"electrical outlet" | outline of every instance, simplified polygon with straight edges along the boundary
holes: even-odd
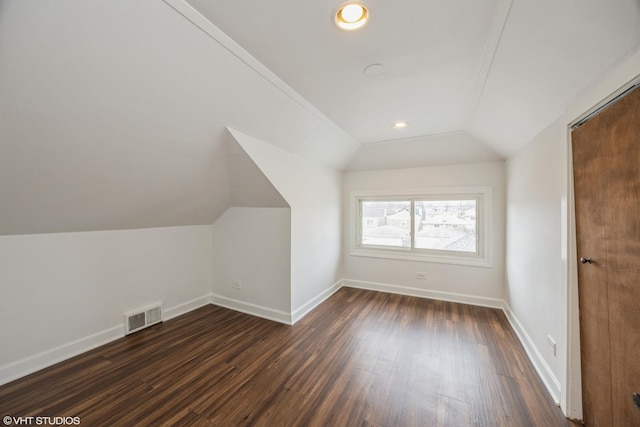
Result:
[[[238,281],[233,281],[232,284],[232,288],[237,289],[242,289],[242,284]]]
[[[416,279],[425,280],[426,280],[426,273],[424,272],[416,272],[415,277]]]
[[[555,357],[556,355],[556,344],[555,342],[550,335],[547,335],[547,343],[552,352]]]

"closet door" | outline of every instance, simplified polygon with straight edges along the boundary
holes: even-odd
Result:
[[[589,427],[640,426],[640,409],[634,404],[633,393],[640,393],[640,89],[636,89],[616,102],[572,132],[572,140],[577,238],[582,378],[584,423]]]

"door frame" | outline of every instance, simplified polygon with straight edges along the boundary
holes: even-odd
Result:
[[[565,389],[561,394],[560,404],[566,416],[572,419],[583,419],[581,373],[579,308],[578,289],[577,236],[576,232],[575,205],[572,145],[571,134],[573,128],[594,116],[623,97],[629,92],[634,89],[640,90],[640,74],[594,105],[569,123],[566,128],[567,142],[567,202],[563,209],[565,213],[563,220],[567,221],[564,225],[566,244],[562,251],[566,258],[563,274],[564,293],[566,305],[565,325],[566,329],[565,341],[566,345],[566,366]]]

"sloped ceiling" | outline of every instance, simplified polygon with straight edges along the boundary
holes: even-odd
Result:
[[[430,137],[453,132],[467,132],[503,157],[511,155],[559,116],[582,91],[622,59],[640,47],[640,2],[636,0],[393,0],[364,0],[370,11],[370,20],[360,31],[342,32],[332,23],[332,13],[341,1],[325,0],[302,2],[295,0],[264,1],[244,0],[187,0],[190,4],[362,144],[419,137]],[[384,73],[370,77],[363,71],[371,64],[384,64]],[[409,128],[395,131],[390,125],[399,120],[409,121]]]
[[[488,75],[477,110],[468,127],[469,132],[484,141],[505,157],[513,154],[565,111],[568,106],[586,89],[592,85],[622,60],[640,49],[640,2],[636,0],[535,0],[514,0]]]
[[[335,29],[330,18],[337,1],[160,0],[2,0],[0,8],[0,235],[138,228],[211,223],[233,203],[246,203],[252,191],[266,183],[246,163],[237,170],[228,170],[239,158],[227,150],[227,126],[333,169],[367,169],[481,161],[508,157],[561,113],[578,94],[640,46],[640,5],[637,0],[464,0],[453,2],[441,0],[368,0],[372,20],[361,32],[347,33]],[[375,63],[384,63],[384,72],[376,77],[363,74],[365,66]],[[399,132],[389,127],[395,120],[409,120],[410,127]],[[282,203],[276,190],[267,194],[264,203]]]
[[[481,141],[465,132],[453,132],[453,133],[366,144],[362,146],[348,167],[349,171],[358,171],[423,167],[444,165],[502,161],[502,157],[488,147]]]
[[[288,150],[310,156],[329,167],[343,169],[356,150],[357,144],[304,100],[296,98],[260,74],[227,46],[219,43],[164,2],[153,0],[109,0],[88,2],[80,0],[41,0],[34,2],[11,0],[0,2],[0,234],[14,234],[123,229],[211,223],[232,204],[225,141],[228,125],[273,142]]]
[[[232,134],[228,132],[226,140],[227,156],[227,166],[230,195],[230,205],[233,207],[291,207],[247,153],[240,145]]]
[[[296,0],[280,0],[276,2],[245,0],[186,0],[195,8],[361,143],[376,142],[402,137],[411,137],[460,130],[469,121],[470,107],[481,70],[488,38],[493,31],[500,31],[505,13],[496,17],[497,25],[492,24],[500,0],[425,1],[421,0],[370,1],[371,21],[359,31],[350,32],[339,30],[332,22],[332,12],[341,1],[327,0],[303,2]],[[385,72],[377,76],[367,76],[363,70],[370,64],[384,64]],[[412,125],[401,133],[390,127],[396,120],[408,120]]]

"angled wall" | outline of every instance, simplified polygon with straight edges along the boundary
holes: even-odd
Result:
[[[286,323],[291,323],[291,209],[282,196],[230,133],[226,133],[227,166],[231,207],[211,225],[212,241],[212,302],[218,305]]]
[[[291,207],[291,299],[290,312],[294,322],[335,290],[341,277],[341,209],[342,173],[318,164],[235,130],[228,129],[233,136]]]
[[[12,0],[0,3],[0,336],[8,345],[0,346],[0,382],[55,362],[103,342],[122,336],[123,312],[162,299],[171,316],[210,301],[212,282],[213,236],[212,223],[232,207],[246,208],[267,207],[278,211],[250,211],[263,217],[248,221],[252,226],[266,220],[279,235],[282,255],[291,239],[282,232],[289,208],[273,187],[246,165],[245,155],[228,151],[226,125],[230,123],[277,142],[282,147],[338,167],[344,166],[357,146],[348,136],[213,26],[196,24],[176,9],[181,1],[125,0],[87,3],[81,0],[43,0],[36,3]],[[274,310],[292,311],[286,276],[276,272],[272,281],[282,287],[277,300],[269,301]],[[242,228],[246,223],[227,221],[227,226]]]
[[[302,156],[310,156],[334,167],[344,167],[358,145],[311,105],[182,0],[105,1],[88,3],[81,0],[41,0],[37,3],[8,0],[0,4],[0,201],[0,235],[74,232],[210,224],[230,206],[224,147],[226,125],[237,126]]]
[[[45,365],[122,334],[122,312],[161,299],[172,314],[211,298],[214,221],[230,209],[270,208],[275,210],[235,211],[260,217],[238,222],[241,215],[226,215],[226,227],[242,229],[266,222],[279,238],[279,250],[269,254],[275,264],[291,240],[283,231],[289,208],[270,183],[250,166],[244,153],[228,150],[226,125],[233,124],[277,143],[280,147],[342,168],[358,146],[354,141],[233,41],[180,0],[107,1],[87,3],[81,0],[42,0],[37,3],[9,0],[0,3],[0,321],[0,337],[10,345],[0,346],[0,381]],[[288,274],[271,276],[281,291],[277,300],[267,301],[272,308],[290,313],[289,266],[283,265]],[[238,243],[238,235],[231,232],[230,243]],[[216,229],[215,238],[230,234]]]
[[[227,181],[229,185],[229,190],[230,198],[229,203],[230,207],[245,207],[274,208],[289,208],[287,202],[246,152],[242,148],[229,132],[225,132],[225,139],[226,165]]]

